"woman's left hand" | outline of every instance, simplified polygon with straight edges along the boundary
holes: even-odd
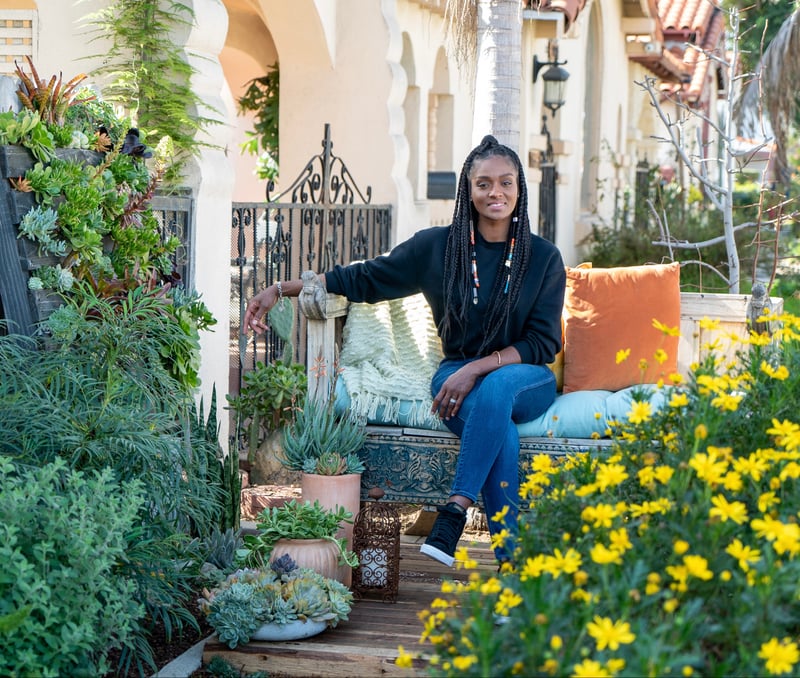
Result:
[[[476,382],[478,375],[468,363],[448,377],[434,398],[431,411],[443,419],[449,419],[457,413],[465,397],[470,393]]]
[[[280,296],[275,285],[270,285],[250,299],[247,305],[245,314],[241,329],[242,334],[246,334],[248,331],[265,332],[267,328],[264,318],[270,309],[274,307]]]

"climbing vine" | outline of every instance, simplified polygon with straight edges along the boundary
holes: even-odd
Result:
[[[170,138],[174,149],[173,163],[166,171],[163,182],[173,186],[180,180],[182,168],[188,159],[207,144],[197,139],[197,132],[219,121],[197,114],[204,104],[202,100],[191,88],[191,78],[195,71],[173,38],[176,29],[192,25],[195,15],[190,5],[176,0],[115,0],[88,17],[96,39],[111,39],[112,46],[103,57],[103,65],[93,71],[93,75],[108,77],[109,82],[103,89],[103,99],[122,106],[138,126],[145,140],[154,145],[165,136]]]
[[[256,172],[261,179],[275,179],[278,173],[279,113],[279,67],[277,62],[270,66],[266,74],[250,81],[244,94],[238,101],[240,112],[255,112],[253,130],[246,133],[248,138],[242,145],[242,149],[249,154],[258,156]]]

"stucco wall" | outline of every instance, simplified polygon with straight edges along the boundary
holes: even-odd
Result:
[[[339,6],[335,13],[329,10],[325,15],[329,21],[335,20],[335,24],[323,28],[315,3],[309,0],[287,3],[282,0],[262,0],[261,4],[269,31],[275,42],[281,68],[280,133],[281,173],[279,187],[284,189],[294,180],[311,156],[320,152],[325,122],[330,124],[335,154],[343,159],[361,188],[372,185],[374,203],[393,202],[394,190],[387,178],[393,158],[393,150],[387,136],[389,124],[386,106],[390,80],[385,59],[374,57],[387,52],[387,37],[378,4],[370,0],[357,0],[348,4],[346,12]]]
[[[34,41],[34,62],[41,77],[62,73],[66,81],[78,73],[88,72],[99,65],[102,57],[108,50],[107,43],[99,36],[90,33],[90,25],[83,19],[105,4],[102,0],[88,0],[78,4],[61,0],[37,0],[33,5],[38,6],[38,33]],[[91,55],[100,55],[93,58],[87,58]]]

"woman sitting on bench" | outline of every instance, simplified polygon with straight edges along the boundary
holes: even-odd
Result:
[[[438,508],[437,518],[421,552],[451,567],[466,522],[466,510],[482,493],[496,558],[502,563],[513,557],[519,498],[519,439],[515,424],[532,420],[544,412],[556,397],[556,380],[548,365],[561,349],[561,316],[565,287],[565,267],[556,246],[530,232],[526,181],[519,156],[489,135],[466,158],[460,176],[451,226],[424,229],[386,254],[365,262],[336,267],[319,278],[329,292],[345,296],[351,301],[372,303],[422,292],[431,308],[445,355],[432,380],[433,410],[460,439],[460,450],[449,502]],[[243,327],[265,332],[264,316],[282,296],[298,296],[303,288],[302,280],[275,283],[253,297],[248,304]]]

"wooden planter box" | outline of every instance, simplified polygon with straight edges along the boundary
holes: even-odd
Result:
[[[37,324],[46,319],[52,311],[60,305],[60,298],[54,293],[28,290],[28,280],[41,266],[58,264],[57,257],[40,255],[36,244],[25,238],[19,238],[18,225],[25,214],[36,205],[33,193],[22,193],[12,188],[9,179],[21,177],[38,162],[26,147],[18,146],[0,146],[0,318],[10,322],[9,332],[31,336],[35,332]],[[102,154],[78,149],[56,149],[56,157],[98,165],[102,160]]]

